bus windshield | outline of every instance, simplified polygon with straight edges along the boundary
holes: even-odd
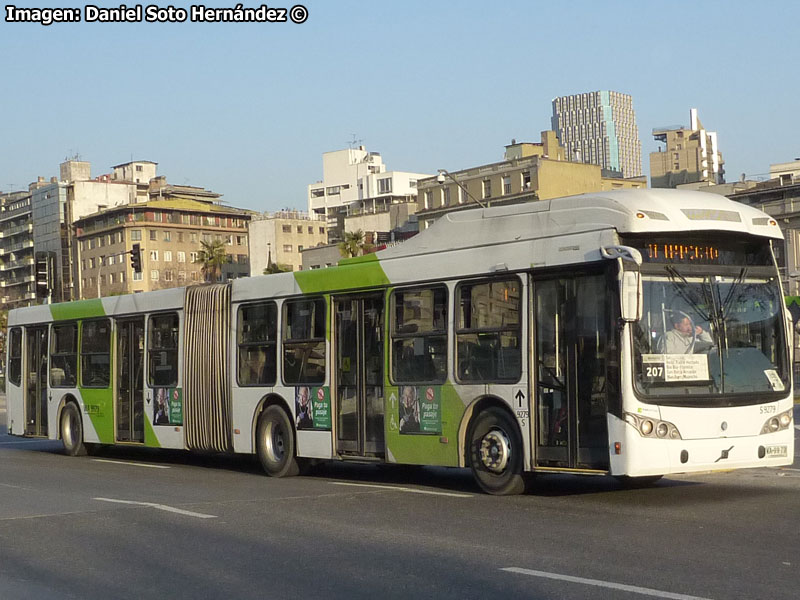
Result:
[[[781,308],[782,294],[777,277],[749,276],[745,267],[736,275],[703,275],[695,272],[684,274],[679,266],[667,265],[662,274],[643,274],[643,311],[641,320],[633,325],[635,386],[644,401],[659,404],[686,405],[752,404],[764,401],[764,394],[785,394],[789,388],[788,360]]]

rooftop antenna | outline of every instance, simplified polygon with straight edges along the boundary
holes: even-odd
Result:
[[[357,139],[356,133],[352,133],[351,135],[353,139],[349,141],[348,142],[349,148],[351,149],[355,149],[361,146],[363,141],[362,139]]]

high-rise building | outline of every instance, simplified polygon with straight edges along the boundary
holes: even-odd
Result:
[[[565,150],[569,160],[598,165],[605,170],[620,172],[624,178],[641,176],[641,145],[631,95],[610,91],[598,91],[555,98],[552,102],[553,111],[552,126]]]
[[[11,309],[35,303],[34,248],[31,190],[5,193],[0,193],[0,307]]]
[[[665,148],[659,147],[658,151],[650,153],[651,188],[673,188],[681,184],[704,182],[715,184],[724,183],[724,162],[718,148],[717,133],[705,129],[698,118],[697,109],[693,108],[690,111],[690,124],[688,128],[681,126],[665,127],[654,129],[653,134],[656,141],[665,143]]]

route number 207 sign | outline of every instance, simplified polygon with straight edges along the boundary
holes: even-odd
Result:
[[[652,382],[705,381],[709,379],[708,356],[704,354],[643,354],[642,359],[642,368],[645,379]]]

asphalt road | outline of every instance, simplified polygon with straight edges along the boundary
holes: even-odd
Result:
[[[0,598],[516,598],[567,599],[579,598],[798,599],[800,512],[800,460],[791,467],[671,477],[648,489],[624,490],[609,478],[542,476],[527,495],[497,499],[480,493],[464,469],[397,469],[329,463],[307,476],[276,480],[263,476],[254,459],[113,448],[98,456],[72,458],[62,455],[60,443],[7,437],[3,401],[0,396]]]

